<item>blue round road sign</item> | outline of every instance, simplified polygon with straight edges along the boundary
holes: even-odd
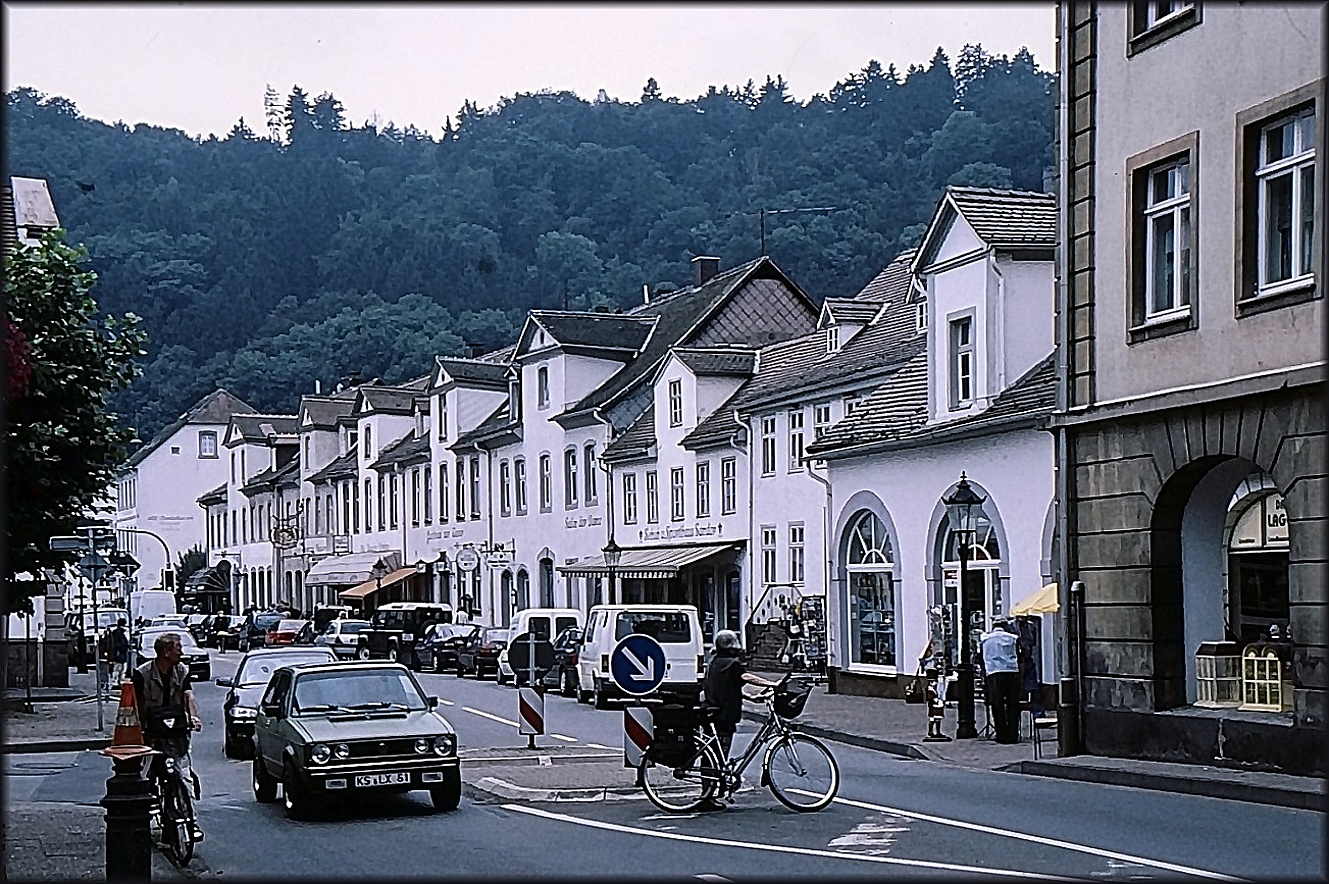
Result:
[[[630,634],[618,642],[610,656],[610,672],[614,682],[624,692],[635,695],[643,695],[654,691],[664,679],[666,662],[663,648],[653,637],[643,634]]]

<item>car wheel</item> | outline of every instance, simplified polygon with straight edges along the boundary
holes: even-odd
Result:
[[[508,680],[500,668],[496,672],[496,682],[500,685],[506,685]]]
[[[593,683],[593,704],[595,709],[600,710],[608,709],[608,698],[600,682],[597,678]]]
[[[565,670],[563,674],[561,692],[562,696],[567,697],[573,697],[578,693],[577,686],[571,671]]]
[[[433,806],[436,811],[447,812],[455,810],[459,805],[461,794],[461,778],[459,769],[455,768],[444,772],[444,779],[442,784],[429,790]]]
[[[271,803],[276,801],[278,780],[267,772],[259,755],[255,753],[253,764],[252,784],[256,801],[260,803]]]
[[[284,807],[289,818],[297,820],[304,819],[307,815],[310,804],[309,797],[306,790],[300,783],[293,763],[289,759],[284,766],[282,782],[282,797]]]
[[[583,690],[581,687],[579,673],[577,674],[576,693],[576,699],[579,704],[586,704],[590,702],[592,698],[591,692]]]
[[[410,660],[408,667],[413,671],[418,672],[422,671],[422,666],[419,655],[413,650],[410,653]]]
[[[360,660],[370,660],[370,649],[366,646],[360,646],[356,652],[356,658]]]
[[[387,659],[393,662],[400,663],[402,662],[397,644],[389,644],[387,650]]]
[[[229,759],[239,759],[242,757],[240,753],[238,741],[234,740],[228,731],[224,737],[223,750],[224,756]]]
[[[458,661],[456,668],[456,676],[459,678],[463,678],[466,673],[464,668],[462,664]]]

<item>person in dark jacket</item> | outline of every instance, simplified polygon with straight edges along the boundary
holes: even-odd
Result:
[[[703,685],[703,705],[717,709],[715,728],[724,752],[728,758],[737,725],[741,720],[743,695],[742,687],[744,683],[773,688],[780,684],[747,671],[740,659],[741,647],[737,633],[730,630],[722,630],[716,633],[714,641],[714,654],[705,674]]]

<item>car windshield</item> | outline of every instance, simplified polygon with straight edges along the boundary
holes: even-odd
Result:
[[[245,658],[235,676],[234,682],[237,687],[247,687],[267,684],[273,671],[278,667],[296,664],[313,663],[325,663],[334,659],[329,653],[280,650],[280,653],[264,654],[255,656],[251,655]]]
[[[342,670],[305,673],[295,682],[293,711],[297,714],[336,711],[423,710],[428,708],[425,699],[407,673],[396,670]]]
[[[254,622],[257,627],[264,630],[270,630],[272,627],[283,619],[279,614],[261,615],[255,617]]]
[[[145,654],[155,656],[154,643],[159,636],[164,634],[173,633],[180,637],[182,650],[187,653],[198,650],[199,646],[191,634],[184,630],[170,629],[158,629],[160,630],[146,631],[142,632],[140,638],[140,647]]]
[[[690,619],[684,612],[623,612],[618,615],[615,635],[617,640],[631,634],[647,634],[661,643],[686,643],[691,641]]]
[[[282,620],[273,627],[276,631],[299,631],[303,626],[306,621],[300,620]]]

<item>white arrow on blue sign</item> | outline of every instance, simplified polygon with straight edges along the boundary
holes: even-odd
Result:
[[[641,634],[630,634],[618,642],[610,656],[610,672],[614,682],[624,692],[634,695],[643,695],[654,691],[664,679],[666,662],[664,651],[659,642],[649,635]]]

